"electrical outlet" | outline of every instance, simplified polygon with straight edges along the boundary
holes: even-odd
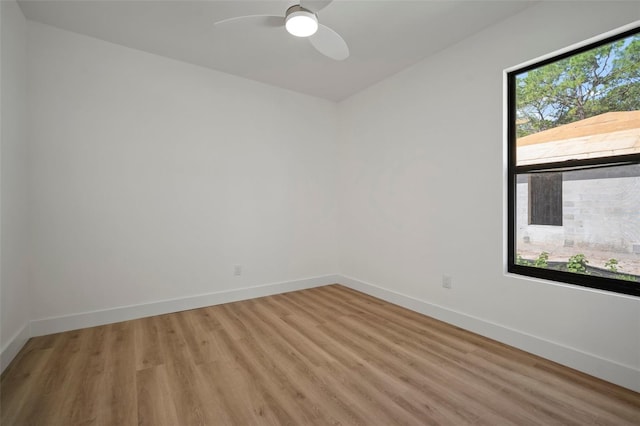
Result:
[[[242,266],[240,265],[234,265],[234,276],[236,276],[238,277],[242,275]]]
[[[452,287],[452,277],[448,275],[443,275],[442,278],[442,287],[447,289],[451,289]]]

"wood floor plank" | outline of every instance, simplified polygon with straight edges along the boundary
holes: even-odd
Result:
[[[178,318],[183,315],[165,314],[153,318],[157,327],[159,335],[159,347],[164,364],[169,363],[189,363],[193,362],[193,358],[187,344],[187,336],[183,334]]]
[[[82,377],[81,370],[88,348],[83,342],[93,333],[89,328],[60,334],[60,338],[53,347],[51,356],[47,368],[43,373],[33,403],[33,410],[27,413],[23,420],[25,424],[43,425],[60,424],[61,420],[71,418],[74,403],[79,397],[78,392],[82,385]]]
[[[199,364],[208,363],[218,360],[220,356],[219,350],[211,333],[215,328],[208,320],[207,315],[201,315],[202,310],[191,310],[184,312],[176,318],[181,334],[184,338],[188,350],[194,363]]]
[[[138,413],[138,424],[141,426],[170,426],[179,424],[179,420],[172,395],[172,388],[164,365],[160,365],[141,369],[136,372],[136,394]]]
[[[340,285],[333,285],[63,333],[30,339],[0,378],[0,424],[13,426],[142,425],[164,426],[285,425],[539,425],[640,425],[640,398],[639,394]]]
[[[297,384],[303,392],[300,396],[314,401],[314,410],[318,413],[322,413],[323,418],[318,419],[317,424],[330,424],[352,422],[363,415],[358,416],[345,402],[344,396],[336,393],[337,389],[327,385],[326,376],[320,374],[316,367],[326,361],[322,359],[315,360],[315,354],[298,345],[292,340],[285,337],[290,333],[274,318],[267,318],[259,313],[258,303],[246,307],[242,314],[244,320],[251,321],[252,329],[256,331],[251,337],[265,350],[270,349],[270,356],[278,364],[290,366],[282,373]],[[279,333],[270,333],[269,330],[277,328],[282,331]],[[363,419],[357,423],[365,423]],[[368,417],[372,413],[366,413]]]
[[[106,335],[108,327],[96,327],[84,330],[86,335],[85,345],[79,356],[74,368],[76,376],[70,382],[76,385],[67,394],[73,397],[68,399],[69,407],[67,413],[64,417],[69,419],[71,424],[96,424],[99,408],[96,400],[93,396],[99,393],[105,378],[105,367],[108,359],[104,356],[108,344]]]
[[[388,393],[387,397],[408,411],[413,412],[416,407],[421,407],[423,418],[434,420],[441,424],[464,424],[464,412],[443,397],[448,391],[448,385],[445,380],[441,380],[441,385],[432,381],[427,393],[420,386],[416,386],[411,373],[391,369],[383,363],[381,365],[372,360],[370,353],[355,345],[348,339],[341,341],[341,334],[323,333],[322,328],[314,325],[315,329],[305,329],[304,322],[288,317],[286,321],[292,321],[291,326],[300,327],[320,345],[333,349],[332,353],[338,361],[333,365],[329,376],[338,378],[357,377],[355,381],[344,380],[341,385],[346,386],[354,393],[359,393],[363,387],[372,390],[382,390],[386,392],[393,383],[397,385],[402,389],[399,394]],[[422,393],[423,399],[413,404],[405,399],[415,401],[413,397]],[[429,413],[428,417],[424,415],[425,408]]]
[[[39,416],[42,398],[37,397],[41,394],[43,383],[50,365],[53,348],[32,350],[31,347],[27,352],[23,353],[12,363],[12,367],[19,369],[14,372],[7,369],[2,376],[0,387],[0,413],[1,417],[0,424],[19,425],[28,425],[34,423],[27,418]]]
[[[105,361],[105,372],[101,387],[94,396],[98,405],[98,414],[97,425],[119,425],[123,426],[136,425],[138,421],[136,375],[136,362],[135,349],[134,322],[128,321],[109,325],[108,329],[106,350],[104,351]]]
[[[136,361],[136,369],[138,370],[164,364],[164,360],[160,332],[157,319],[156,317],[147,317],[134,322],[135,347]]]
[[[217,400],[217,404],[210,404],[216,408],[213,413],[225,418],[225,424],[239,425],[244,424],[248,425],[256,424],[278,425],[283,421],[292,421],[284,415],[280,409],[274,406],[271,398],[265,394],[264,388],[259,384],[257,378],[251,375],[236,362],[226,362],[216,361],[197,366],[199,375],[203,381],[210,384]],[[224,423],[220,420],[219,424]]]
[[[451,401],[455,402],[455,412],[460,415],[459,422],[478,424],[504,424],[505,420],[490,408],[485,407],[480,400],[485,395],[468,392],[467,384],[459,380],[460,383],[451,382],[451,378],[444,375],[439,363],[432,363],[430,368],[417,365],[414,360],[409,360],[402,356],[396,347],[385,347],[374,337],[359,330],[351,330],[344,324],[345,318],[338,318],[321,325],[322,329],[329,333],[342,345],[353,348],[357,352],[366,354],[364,361],[370,368],[375,368],[388,374],[400,377],[418,391],[424,392],[424,383],[428,382],[430,386],[429,392],[425,392],[432,398],[437,398],[431,389],[437,390],[437,394],[441,396],[439,403],[448,406]]]
[[[237,304],[231,307],[237,318],[241,318],[247,325],[247,336],[240,341],[240,352],[245,353],[245,359],[249,362],[255,359],[255,371],[261,371],[266,377],[265,382],[278,383],[282,390],[291,400],[308,408],[304,410],[297,410],[299,415],[298,424],[333,424],[326,419],[332,415],[320,409],[318,404],[320,396],[317,390],[309,384],[309,379],[307,375],[293,373],[295,366],[292,361],[300,359],[300,355],[291,351],[286,354],[288,348],[282,348],[280,339],[275,339],[276,333],[267,333],[255,319],[252,314],[250,306]]]
[[[178,420],[178,424],[201,426],[209,424],[214,424],[227,425],[231,424],[224,411],[218,409],[219,405],[211,391],[210,387],[204,386],[200,380],[196,365],[192,363],[176,362],[178,363],[170,363],[166,365],[167,376],[172,390],[171,395],[175,405]],[[220,411],[220,414],[216,420],[214,413]]]
[[[253,380],[254,385],[259,387],[263,394],[265,399],[269,401],[270,407],[282,420],[282,424],[288,424],[293,425],[306,423],[301,423],[304,419],[304,414],[300,413],[290,412],[290,408],[287,404],[292,394],[298,396],[294,389],[292,393],[290,384],[282,379],[281,369],[271,369],[271,364],[265,361],[263,354],[259,352],[252,353],[253,347],[246,342],[246,338],[240,339],[234,339],[225,333],[223,333],[219,336],[224,340],[225,344],[234,355],[234,360],[240,367],[241,371],[245,371]],[[296,401],[296,397],[291,400]]]

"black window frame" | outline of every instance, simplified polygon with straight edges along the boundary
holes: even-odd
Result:
[[[622,280],[524,265],[516,263],[517,214],[516,197],[516,188],[518,175],[529,173],[561,172],[565,171],[634,164],[640,164],[640,153],[597,158],[579,159],[548,163],[523,165],[517,166],[516,161],[516,77],[520,74],[587,51],[600,46],[634,35],[640,34],[640,27],[635,27],[567,51],[507,72],[507,180],[507,271],[514,274],[553,281],[634,296],[640,296],[640,282],[627,282]]]

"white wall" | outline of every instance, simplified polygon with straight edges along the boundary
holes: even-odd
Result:
[[[336,106],[330,103],[29,22],[29,104],[32,318],[37,325],[55,317],[197,295],[343,272],[343,282],[640,391],[640,307],[638,299],[504,275],[502,73],[506,68],[640,18],[640,3],[544,3],[446,50]],[[440,285],[442,273],[453,276],[453,290],[444,290]],[[232,277],[234,263],[244,265],[243,277]]]
[[[0,206],[0,324],[0,371],[4,368],[28,338],[28,328],[30,309],[28,278],[28,239],[27,178],[26,93],[26,21],[16,2],[2,0],[0,4],[1,25],[1,82],[0,91],[1,95],[0,124],[1,130],[0,161]]]
[[[29,21],[29,109],[31,152],[32,269],[33,319],[37,321],[49,318],[303,279],[337,272],[337,256],[335,248],[336,107],[333,103],[123,47]],[[236,263],[244,268],[241,278],[233,276]],[[34,333],[47,332],[45,326]]]
[[[340,226],[342,252],[341,271],[352,285],[398,302],[636,390],[640,390],[640,300],[636,298],[504,275],[505,231],[503,140],[503,70],[639,19],[639,2],[544,2],[443,51],[343,102],[340,106],[341,175]],[[443,273],[452,276],[453,287],[450,291],[441,287]]]

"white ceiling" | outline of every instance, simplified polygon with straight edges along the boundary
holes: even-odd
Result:
[[[47,0],[18,0],[25,16],[29,19],[115,43],[334,101],[339,101],[413,64],[420,60],[532,5],[535,1],[526,0],[472,1],[450,0],[336,0],[318,13],[319,21],[337,31],[349,45],[351,55],[346,61],[334,61],[318,53],[306,40],[291,36],[282,28],[257,27],[244,23],[214,27],[213,22],[231,17],[254,14],[282,15],[295,1],[269,0],[199,1],[177,0],[169,1],[147,0],[128,1],[80,0],[69,1]]]

